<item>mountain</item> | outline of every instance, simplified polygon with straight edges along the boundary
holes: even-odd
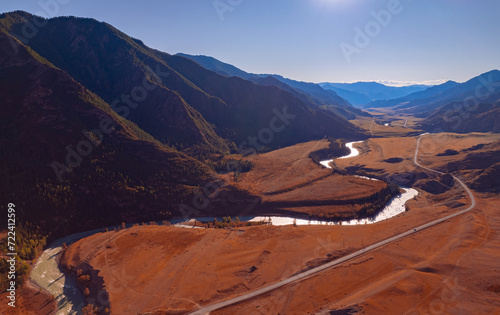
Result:
[[[265,144],[269,147],[279,147],[326,136],[358,138],[364,136],[361,131],[339,116],[318,108],[313,108],[286,91],[273,87],[260,86],[246,80],[219,75],[182,56],[174,56],[147,47],[139,40],[131,38],[108,24],[91,19],[68,17],[48,19],[45,26],[39,29],[37,35],[27,42],[30,48],[70,75],[115,108],[130,107],[128,118],[159,141],[188,151],[201,152],[228,152],[230,147],[235,148],[234,142],[239,145],[268,127],[276,112],[286,112],[297,117],[293,124],[286,125],[286,131],[273,134],[273,140]],[[12,34],[22,34],[23,22],[30,19],[29,15],[17,12],[3,16],[2,20]]]
[[[107,225],[118,224],[122,221],[143,221],[161,219],[180,214],[177,205],[192,200],[196,187],[213,180],[212,171],[202,163],[162,144],[129,120],[123,118],[113,110],[109,104],[77,82],[69,75],[5,32],[0,31],[0,94],[2,114],[0,118],[1,147],[0,156],[0,199],[2,203],[15,202],[18,220],[35,222],[46,231],[51,231],[54,236]],[[10,43],[15,43],[16,51]]]
[[[352,106],[349,102],[342,98],[336,93],[334,91],[328,90],[323,89],[320,85],[312,83],[299,81],[288,79],[276,74],[272,74],[271,76],[288,85],[312,97],[317,100],[316,105],[329,105]]]
[[[251,79],[249,80],[259,85],[268,86],[275,86],[292,94],[298,98],[302,100],[312,108],[317,108],[317,106],[326,109],[331,112],[347,120],[351,120],[356,118],[357,116],[370,117],[372,116],[370,114],[357,108],[349,106],[323,105],[316,105],[317,103],[307,95],[302,93],[272,76],[265,77],[260,77]]]
[[[409,94],[424,90],[429,87],[425,85],[416,85],[397,87],[392,86],[388,86],[375,82],[366,82],[344,83],[330,83],[326,82],[321,84],[324,88],[336,91],[340,89],[347,91],[358,93],[358,95],[362,95],[366,96],[369,100],[386,100],[398,98],[403,97]]]
[[[264,130],[268,129],[274,117],[280,117],[285,112],[293,118],[293,123],[284,121],[286,128],[279,132],[273,134],[273,143],[277,142],[284,146],[306,141],[306,139],[317,139],[329,135],[346,138],[366,137],[361,130],[354,126],[344,119],[330,111],[314,108],[291,94],[275,86],[261,86],[237,77],[224,77],[206,69],[189,59],[179,56],[164,55],[165,60],[176,70],[189,80],[211,95],[215,95],[228,104],[233,104],[233,111],[228,122],[231,129],[243,130],[241,138],[236,139],[241,142],[247,141],[248,137],[260,135]],[[224,114],[220,113],[217,117]]]
[[[443,86],[424,94],[421,98],[417,98],[400,104],[393,108],[402,112],[420,115],[420,117],[427,117],[432,111],[449,104],[454,103],[459,103],[470,102],[475,104],[484,103],[491,103],[496,101],[495,96],[500,86],[500,71],[496,70],[492,70],[475,77],[463,83],[447,82]]]
[[[463,133],[476,132],[500,132],[500,71],[493,70],[475,77],[463,83],[449,81],[443,84],[429,88],[423,91],[411,94],[402,98],[392,100],[372,102],[366,107],[389,107],[399,113],[405,114],[411,114],[423,119],[418,125],[423,129],[432,132],[442,132],[442,131]]]
[[[454,102],[439,108],[431,112],[420,124],[420,128],[432,132],[441,132],[441,131],[462,133],[477,132],[491,132],[500,133],[500,90],[480,103],[474,104],[466,102]]]
[[[365,134],[340,115],[310,104],[307,98],[300,99],[297,91],[287,91],[277,87],[259,85],[244,79],[217,74],[184,57],[170,55],[147,47],[139,40],[130,37],[108,24],[91,19],[68,17],[45,19],[19,11],[0,15],[0,107],[2,111],[0,118],[0,185],[0,201],[5,204],[15,200],[20,216],[38,224],[55,236],[96,227],[129,222],[161,220],[183,215],[180,204],[194,205],[204,184],[224,183],[208,166],[211,158],[238,151],[244,153],[257,149],[269,149],[328,136],[352,140],[366,138]],[[205,215],[233,215],[246,206],[252,196],[227,184],[201,211]],[[26,38],[26,28],[40,25],[32,37]]]
[[[296,97],[302,100],[307,104],[314,105],[310,107],[315,108],[316,106],[315,101],[311,97],[306,95],[307,94],[302,93],[272,76],[257,76],[248,80],[256,84],[264,86],[274,86],[279,88],[290,93]]]
[[[201,55],[191,55],[182,53],[178,53],[177,55],[190,59],[194,61],[202,66],[207,69],[227,77],[236,76],[248,80],[261,78],[261,76],[254,74],[248,73],[230,64],[222,62],[212,57]]]
[[[329,83],[325,83],[320,85],[324,88],[323,89],[335,91],[339,96],[347,100],[351,104],[354,106],[359,107],[372,101],[373,100],[364,94],[335,87]]]
[[[277,84],[278,81],[287,85],[288,87],[292,87],[296,92],[303,94],[308,97],[308,101],[316,105],[327,105],[350,106],[349,102],[348,102],[332,91],[325,90],[317,84],[288,79],[276,74],[256,74],[248,73],[232,65],[220,61],[214,58],[206,56],[197,56],[185,54],[176,54],[180,56],[191,59],[207,69],[228,77],[234,76],[250,80],[258,84],[261,84],[260,78],[267,78],[271,77],[276,79],[277,81],[272,81],[268,80],[262,85],[272,85],[283,88],[283,84]],[[289,90],[287,87],[285,90]]]
[[[63,17],[46,20],[46,26],[38,29],[37,34],[26,43],[29,47],[58,67],[66,72],[87,88],[98,95],[118,112],[126,111],[128,119],[163,143],[171,144],[179,148],[196,146],[210,152],[229,152],[228,143],[219,136],[213,127],[191,104],[195,103],[203,106],[222,107],[226,106],[218,98],[208,95],[193,85],[158,59],[150,49],[107,24],[88,19]],[[9,25],[8,31],[13,34],[22,34],[24,23],[34,18],[28,14],[20,12],[2,16],[3,24]]]
[[[448,81],[444,83],[436,86],[430,87],[422,91],[417,92],[407,95],[403,97],[389,100],[374,101],[366,104],[363,108],[391,107],[395,107],[398,106],[403,107],[413,100],[421,99],[425,99],[436,95],[447,90],[457,86],[459,83],[452,81]]]
[[[494,100],[495,95],[500,86],[500,71],[496,70],[494,70],[484,73],[465,82],[427,98],[414,100],[400,108],[416,113],[424,113],[454,102],[463,102],[470,99],[474,102],[481,102],[485,101],[489,103]]]

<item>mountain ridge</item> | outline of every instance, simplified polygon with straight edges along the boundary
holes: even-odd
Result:
[[[397,99],[394,109],[403,112],[415,114],[422,116],[426,115],[432,111],[450,103],[466,101],[468,99],[477,99],[481,101],[483,95],[487,97],[499,88],[500,71],[495,69],[476,76],[462,83],[457,83],[453,81],[449,81],[441,85],[429,89],[421,94],[416,94],[413,99],[406,99],[401,103]],[[386,104],[390,106],[395,104],[390,101]],[[378,106],[384,105],[380,102]]]
[[[9,148],[1,151],[1,176],[10,180],[0,182],[2,192],[0,199],[4,202],[15,199],[20,215],[47,229],[48,225],[54,236],[106,225],[117,224],[121,221],[158,219],[178,214],[177,204],[188,201],[197,185],[212,181],[212,171],[204,164],[157,141],[134,124],[121,117],[105,102],[73,79],[65,72],[49,64],[41,62],[39,56],[19,42],[17,53],[6,44],[14,39],[0,31],[0,47],[4,48],[0,57],[0,93],[4,115],[0,119],[2,148]],[[165,212],[165,207],[169,207],[169,213]]]
[[[289,79],[277,74],[255,74],[246,72],[230,64],[221,61],[213,57],[202,55],[192,55],[180,53],[178,55],[192,60],[198,63],[204,67],[225,76],[235,76],[249,80],[258,83],[260,78],[272,77],[294,89],[298,92],[304,94],[316,105],[327,105],[350,106],[350,103],[340,97],[334,92],[322,89],[321,86],[314,83],[305,82]],[[279,87],[283,85],[275,85]]]
[[[460,83],[450,80],[446,82],[436,86],[430,87],[422,91],[412,93],[400,98],[393,99],[389,100],[384,100],[374,101],[367,104],[362,107],[366,108],[389,107],[403,105],[409,101],[424,98],[429,97],[458,85]]]
[[[42,56],[74,77],[85,86],[111,104],[124,92],[130,93],[142,86],[145,77],[148,85],[155,85],[159,87],[147,94],[148,99],[137,108],[147,107],[141,110],[131,110],[129,119],[161,141],[179,148],[188,147],[197,154],[228,152],[236,147],[232,142],[241,143],[267,126],[272,114],[271,104],[285,103],[290,107],[289,111],[295,108],[304,114],[299,116],[298,120],[311,121],[301,125],[291,125],[292,130],[306,127],[307,132],[296,130],[289,134],[301,135],[296,139],[284,133],[277,135],[271,145],[279,147],[301,140],[309,140],[331,136],[352,136],[363,137],[363,132],[346,121],[338,120],[333,113],[327,114],[320,108],[303,111],[306,104],[289,93],[277,93],[265,87],[254,88],[244,80],[237,82],[213,72],[207,74],[204,68],[196,63],[183,70],[173,69],[182,63],[180,58],[148,47],[106,23],[84,18],[62,17],[46,20],[46,24],[28,44]],[[232,86],[240,91],[241,95],[228,98],[225,89],[207,93],[206,88],[211,84],[198,80],[199,75],[217,81],[222,86]],[[261,113],[258,124],[249,124],[241,118],[246,109]],[[324,121],[320,128],[313,128],[312,121],[317,115],[333,119],[331,123]],[[22,25],[20,22],[9,25],[13,33],[20,33]],[[255,97],[260,98],[259,102],[247,103],[243,106],[245,99]],[[159,66],[160,72],[170,74],[160,78],[155,74]],[[226,93],[225,97],[213,94]],[[176,113],[175,117],[166,113]],[[204,83],[205,89],[199,87]],[[345,128],[337,128],[338,124]]]

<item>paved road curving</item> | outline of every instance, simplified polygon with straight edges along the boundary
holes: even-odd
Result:
[[[342,263],[365,254],[369,252],[380,248],[395,241],[400,240],[408,236],[419,232],[423,230],[446,221],[470,211],[476,206],[476,201],[470,189],[458,178],[453,176],[456,181],[464,188],[471,200],[470,206],[466,209],[439,219],[433,221],[387,239],[368,246],[348,255],[307,271],[301,273],[278,282],[249,293],[224,301],[211,305],[203,307],[189,314],[196,315],[208,314],[212,311],[219,309],[251,299],[292,283],[306,279],[315,274],[338,265]],[[418,162],[418,153],[421,139],[426,134],[419,136],[415,153],[414,160],[415,165],[429,171],[441,174],[443,173],[421,165]]]

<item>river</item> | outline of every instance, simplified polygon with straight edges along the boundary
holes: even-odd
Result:
[[[403,193],[392,198],[384,208],[376,215],[374,217],[356,220],[343,221],[336,224],[349,225],[359,225],[376,223],[393,217],[406,211],[405,205],[407,201],[418,195],[418,191],[412,188],[400,187],[404,192]],[[345,145],[351,150],[350,154],[337,158],[342,159],[358,156],[361,153],[353,145],[364,141],[358,141],[356,142],[350,142]],[[321,161],[320,164],[328,168],[331,168],[330,164],[333,160],[329,160]],[[354,175],[358,177],[373,180],[377,180],[377,179],[364,176]],[[313,221],[316,222],[310,224],[325,224],[325,221]],[[276,223],[280,222],[287,221],[279,219]],[[279,226],[283,224],[275,224]]]
[[[63,244],[69,244],[77,240],[103,231],[103,228],[90,231],[69,235],[52,242],[46,250],[40,255],[32,269],[30,276],[30,281],[47,291],[55,297],[57,308],[56,315],[77,314],[81,314],[81,310],[85,305],[85,299],[83,293],[79,288],[77,282],[72,278],[67,276],[61,271],[57,260],[62,249]]]
[[[103,231],[103,229],[97,229],[92,231],[70,235],[55,241],[41,255],[37,260],[30,275],[30,280],[49,292],[55,297],[57,304],[57,315],[74,314],[80,314],[85,301],[82,291],[78,287],[76,281],[70,277],[66,277],[64,273],[60,270],[56,259],[61,251],[63,243],[69,244],[77,240],[91,235]],[[405,203],[419,193],[414,189],[401,187],[405,192],[394,197],[389,202],[378,214],[371,218],[337,222],[317,220],[311,220],[289,217],[276,216],[238,217],[242,221],[270,221],[274,225],[290,225],[294,224],[301,225],[355,225],[370,224],[391,218],[401,213],[405,212]],[[364,141],[346,143],[346,146],[351,150],[349,154],[337,159],[343,159],[358,156],[359,152],[353,145]],[[171,221],[174,226],[183,227],[193,227],[185,224],[193,219],[180,219]],[[200,221],[213,221],[214,217],[207,217],[205,218],[196,218]],[[325,167],[330,168],[329,164],[332,160],[319,162]],[[378,180],[373,178],[358,176],[364,178],[372,180]],[[222,222],[222,217],[217,219]]]
[[[403,190],[403,193],[392,198],[382,210],[372,217],[360,219],[355,219],[347,221],[338,221],[338,222],[323,220],[313,220],[297,218],[286,216],[249,216],[237,217],[240,221],[244,222],[248,221],[253,222],[263,221],[270,222],[274,225],[278,226],[295,224],[298,225],[356,225],[373,224],[388,219],[405,212],[406,210],[405,204],[409,200],[418,195],[418,191],[412,188],[398,187]],[[337,158],[342,159],[354,157],[360,154],[359,150],[354,147],[354,144],[361,143],[364,141],[359,141],[355,142],[350,142],[345,145],[350,149],[350,154]],[[192,223],[196,219],[178,219],[171,222],[176,226],[181,227],[193,227],[186,223]],[[205,217],[203,218],[197,218],[196,220],[205,222],[217,220],[222,222],[222,217]],[[328,168],[332,168],[329,164],[334,160],[329,160],[321,161],[320,164]],[[367,177],[366,176],[352,175],[357,177],[377,181],[378,179]]]

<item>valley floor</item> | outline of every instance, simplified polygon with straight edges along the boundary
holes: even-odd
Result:
[[[435,194],[420,190],[419,196],[407,203],[411,210],[391,219],[367,226],[263,226],[236,228],[231,230],[191,229],[160,226],[141,226],[93,235],[70,246],[60,261],[64,266],[93,276],[109,296],[111,313],[122,314],[159,311],[157,314],[178,314],[188,312],[268,285],[351,252],[467,207],[470,202],[462,187],[456,184],[443,193]],[[478,206],[472,211],[303,280],[241,303],[212,312],[212,314],[329,314],[330,310],[351,309],[364,314],[463,314],[476,313],[495,314],[500,308],[500,270],[497,266],[500,256],[500,214],[497,210],[500,199],[498,194],[474,191]],[[356,147],[362,151],[359,157],[336,161],[336,168],[356,167],[374,175],[387,178],[406,173],[423,172],[412,163],[417,141],[414,137],[371,139]],[[421,144],[419,163],[432,168],[443,168],[448,162],[464,159],[464,155],[435,157],[449,146],[461,150],[477,144],[488,144],[498,140],[498,135],[480,134],[467,135],[439,134],[423,137]],[[309,177],[322,176],[323,169],[314,164],[310,166],[304,159],[298,159],[284,172],[276,172],[270,158],[267,164],[271,180],[266,180],[262,173],[247,174],[252,180],[243,180],[238,184],[254,183],[254,191],[270,191],[293,187],[309,187],[300,185]],[[285,155],[274,152],[254,157],[256,165],[270,156],[280,160]],[[402,161],[395,163],[383,162],[390,157],[401,157]],[[320,148],[325,142],[315,142],[302,145]],[[307,175],[300,179],[300,169]],[[470,179],[464,171],[458,174]]]
[[[355,217],[365,205],[367,198],[387,188],[387,184],[381,181],[375,181],[353,176],[346,176],[338,174],[332,174],[331,170],[314,163],[309,157],[309,153],[328,147],[328,140],[303,143],[277,150],[268,153],[255,155],[248,158],[255,166],[251,172],[241,174],[237,181],[231,183],[238,188],[247,191],[262,198],[262,203],[258,214],[286,214],[302,216],[312,215],[322,217],[335,216],[349,218]],[[231,175],[227,175],[226,180],[231,181]]]
[[[338,268],[326,271],[310,279],[275,291],[270,294],[213,313],[216,314],[244,314],[248,313],[269,314],[329,314],[329,310],[350,309],[357,309],[364,314],[499,314],[500,298],[498,291],[500,271],[497,267],[500,254],[500,215],[495,208],[499,201],[498,196],[479,194],[477,210],[378,250],[344,264]],[[395,219],[393,223],[403,230],[400,219]],[[377,231],[365,230],[363,234],[370,232],[380,235]]]

